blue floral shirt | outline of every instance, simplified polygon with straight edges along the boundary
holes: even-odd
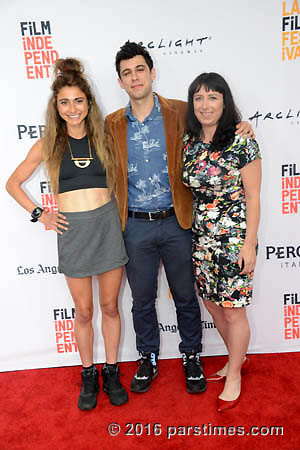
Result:
[[[128,175],[128,209],[135,211],[155,211],[169,209],[172,205],[172,195],[169,182],[164,124],[159,100],[156,94],[154,94],[154,105],[150,114],[142,123],[133,115],[129,104],[126,109],[127,123]]]

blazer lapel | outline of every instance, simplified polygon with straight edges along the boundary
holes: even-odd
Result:
[[[168,174],[170,183],[173,187],[174,180],[174,176],[176,172],[175,167],[176,167],[177,151],[177,143],[178,135],[177,137],[178,119],[178,115],[176,111],[168,106],[163,98],[159,97],[160,102],[162,110],[162,114],[164,122],[166,145],[167,156],[168,164]]]

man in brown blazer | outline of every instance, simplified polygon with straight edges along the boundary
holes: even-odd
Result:
[[[107,116],[105,122],[105,128],[108,144],[114,153],[117,165],[116,186],[116,197],[129,261],[126,267],[127,275],[133,298],[132,314],[136,338],[137,349],[141,355],[139,368],[131,381],[131,391],[136,392],[147,392],[151,386],[152,381],[158,374],[157,362],[159,351],[159,329],[155,306],[159,263],[162,260],[171,292],[175,303],[180,339],[179,349],[182,354],[186,380],[186,385],[188,393],[198,393],[206,391],[206,383],[200,360],[202,329],[200,311],[194,288],[191,257],[192,194],[181,182],[182,157],[181,153],[186,107],[186,103],[178,100],[165,99],[152,91],[152,83],[155,78],[155,71],[150,54],[142,47],[136,43],[126,42],[116,56],[116,68],[121,88],[125,89],[129,97],[129,105]]]
[[[190,191],[181,183],[181,171],[182,163],[181,150],[186,106],[185,102],[163,98],[152,92],[152,82],[156,76],[151,57],[144,48],[134,43],[127,42],[116,55],[116,67],[119,77],[119,84],[128,93],[130,102],[127,108],[123,108],[107,116],[105,122],[107,140],[115,155],[117,167],[116,197],[129,259],[126,269],[127,275],[133,298],[132,314],[136,337],[137,348],[141,356],[139,369],[131,381],[131,391],[136,392],[147,392],[158,373],[157,362],[159,351],[159,330],[155,306],[159,262],[162,260],[176,308],[178,327],[181,339],[179,347],[182,354],[188,393],[198,393],[206,391],[206,382],[200,361],[202,330],[199,305],[194,291],[191,258],[192,197]]]

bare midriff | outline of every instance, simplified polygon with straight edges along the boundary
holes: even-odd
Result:
[[[58,209],[61,212],[76,212],[87,211],[95,209],[102,206],[110,201],[111,197],[108,188],[90,188],[88,189],[83,189],[65,192],[57,195],[57,199]]]

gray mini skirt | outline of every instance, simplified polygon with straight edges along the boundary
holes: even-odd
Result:
[[[57,234],[58,242],[58,271],[69,277],[76,278],[86,277],[103,273],[124,265],[128,262],[128,259],[123,239],[120,222],[115,200],[112,200],[104,205],[94,210],[78,212],[62,212],[69,223],[68,230],[64,231],[62,235]]]

